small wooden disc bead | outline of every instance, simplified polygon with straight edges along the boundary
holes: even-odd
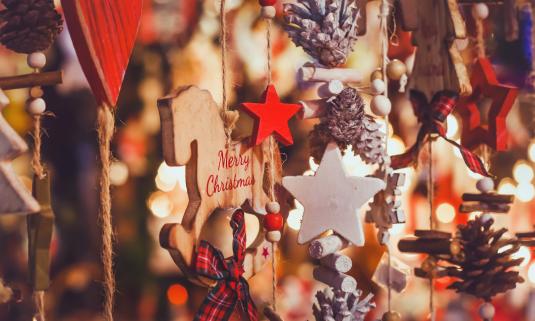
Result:
[[[379,79],[383,80],[383,73],[381,69],[379,68],[372,72],[371,76],[370,77],[370,81],[372,81],[372,83],[375,79]]]
[[[270,242],[272,243],[279,242],[281,238],[281,232],[279,231],[270,231],[266,233],[266,239]]]
[[[476,184],[476,188],[482,193],[488,193],[493,191],[495,186],[494,187],[494,182],[491,177],[487,177],[480,179]]]
[[[43,91],[41,87],[37,86],[36,87],[32,87],[30,90],[30,96],[35,99],[36,98],[41,98],[43,95]]]
[[[388,312],[386,312],[382,317],[382,321],[401,321],[401,316],[398,312],[392,311]]]
[[[41,98],[31,100],[26,107],[26,111],[30,114],[36,116],[40,115],[45,112],[46,108],[46,104],[44,100]]]
[[[265,19],[273,19],[276,15],[276,11],[275,7],[271,6],[263,6],[261,9],[261,17]]]
[[[407,68],[405,64],[401,61],[397,59],[393,59],[395,60],[390,61],[387,66],[387,76],[388,78],[396,81],[401,79],[403,75],[407,73]]]
[[[483,304],[482,304],[479,310],[479,313],[482,319],[487,320],[491,320],[494,318],[495,312],[495,308],[492,304],[492,303],[487,302]]]
[[[39,69],[43,68],[46,64],[46,57],[44,53],[40,52],[36,52],[28,55],[27,60],[28,65],[32,68]]]
[[[371,109],[374,114],[378,116],[384,116],[388,115],[391,111],[391,101],[386,96],[382,95],[378,95],[374,97],[373,98],[371,102]]]

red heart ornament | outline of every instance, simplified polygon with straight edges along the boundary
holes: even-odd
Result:
[[[76,52],[83,70],[99,105],[115,106],[117,101],[124,77],[134,45],[140,22],[142,10],[142,0],[62,0],[64,14]]]

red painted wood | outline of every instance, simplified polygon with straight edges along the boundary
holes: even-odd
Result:
[[[116,106],[118,97],[139,27],[142,9],[142,0],[62,0],[62,4],[69,31],[81,65],[99,105]]]
[[[506,124],[506,118],[512,107],[518,94],[518,88],[500,84],[497,79],[493,68],[489,60],[485,58],[479,58],[474,65],[471,76],[471,83],[473,87],[473,94],[460,100],[456,108],[462,118],[463,126],[461,137],[461,144],[469,149],[473,150],[481,144],[485,144],[497,151],[502,151],[507,149],[508,135]],[[488,125],[483,125],[481,122],[482,115],[476,103],[484,98],[490,98],[492,102],[488,115]]]
[[[288,121],[302,108],[299,104],[286,104],[281,102],[274,86],[269,84],[264,94],[264,103],[242,103],[243,110],[249,114],[255,121],[252,139],[252,144],[255,146],[260,144],[268,137],[273,134],[278,141],[285,145],[293,145],[293,138],[288,125]]]

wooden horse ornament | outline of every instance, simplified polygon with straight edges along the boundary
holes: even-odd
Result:
[[[168,250],[178,267],[192,280],[208,285],[206,281],[199,279],[191,268],[194,257],[196,245],[200,240],[204,226],[215,212],[240,207],[250,213],[265,214],[265,205],[269,201],[265,173],[269,154],[267,150],[268,146],[263,144],[256,147],[250,147],[248,140],[238,141],[228,140],[226,136],[223,121],[220,115],[220,109],[208,91],[192,86],[178,88],[174,93],[159,100],[158,105],[161,121],[164,159],[169,166],[186,166],[186,181],[189,203],[180,224],[166,224],[160,232],[160,245]],[[263,240],[263,233],[259,227],[258,232],[254,239],[248,234],[248,244],[253,241],[249,248],[257,247]],[[279,168],[280,160],[278,150],[275,150],[275,168]],[[276,173],[275,181],[280,182],[280,173]],[[225,241],[230,247],[232,243],[230,239]]]

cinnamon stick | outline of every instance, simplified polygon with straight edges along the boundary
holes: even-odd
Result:
[[[4,77],[0,78],[0,87],[4,90],[10,90],[15,89],[28,88],[38,86],[50,86],[60,84],[62,83],[62,71],[53,71],[49,72],[34,73],[16,76]]]

